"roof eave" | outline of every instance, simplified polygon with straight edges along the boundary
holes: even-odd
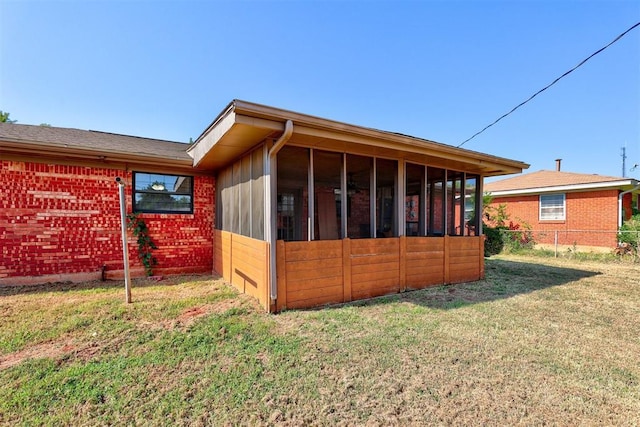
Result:
[[[223,165],[258,143],[270,134],[283,132],[285,120],[292,120],[294,124],[294,135],[331,139],[360,144],[372,145],[419,154],[428,155],[463,163],[467,163],[482,171],[483,176],[495,176],[518,173],[530,166],[526,163],[462,149],[431,141],[405,135],[358,126],[281,109],[234,99],[218,116],[189,149],[188,154],[194,158],[194,164],[215,168]]]
[[[127,153],[102,150],[95,150],[88,148],[69,147],[68,145],[64,144],[49,143],[45,144],[14,140],[3,139],[0,143],[0,147],[4,153],[32,157],[44,156],[45,157],[63,157],[71,159],[96,161],[103,162],[126,163],[150,163],[156,166],[192,167],[191,159],[185,158],[171,157],[145,153]]]
[[[577,191],[585,191],[605,189],[623,189],[632,188],[640,182],[632,178],[627,180],[622,180],[606,182],[579,184],[564,185],[544,187],[539,187],[524,189],[506,190],[490,191],[491,196],[504,196],[527,195],[546,193],[555,193]]]

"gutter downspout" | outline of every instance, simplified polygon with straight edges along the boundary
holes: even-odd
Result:
[[[640,183],[633,188],[629,190],[622,192],[618,195],[618,230],[623,224],[623,215],[622,200],[624,195],[635,191],[640,190]]]
[[[277,298],[277,273],[276,268],[277,214],[277,182],[272,174],[276,172],[276,155],[289,139],[293,133],[293,124],[292,120],[286,120],[284,132],[274,144],[268,152],[266,168],[266,176],[267,180],[266,191],[266,202],[265,204],[268,208],[265,213],[265,223],[268,224],[267,231],[267,241],[269,242],[270,260],[270,297],[273,303]]]

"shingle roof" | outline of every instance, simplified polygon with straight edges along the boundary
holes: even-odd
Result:
[[[529,173],[484,184],[484,191],[493,193],[504,191],[514,191],[538,189],[542,189],[554,187],[569,187],[573,186],[578,187],[586,185],[609,184],[619,183],[623,181],[629,181],[629,178],[616,177],[593,174],[587,174],[557,171],[542,170],[535,172]]]
[[[90,152],[128,154],[138,156],[176,160],[191,160],[186,151],[188,144],[175,142],[89,130],[17,124],[0,123],[0,147],[3,142],[18,142],[22,144],[30,144],[34,146],[48,146],[53,148],[85,150]]]

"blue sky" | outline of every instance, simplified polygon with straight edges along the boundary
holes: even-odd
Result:
[[[97,130],[179,141],[194,140],[234,97],[363,126],[404,133],[456,146],[639,21],[640,1],[307,1],[63,1],[0,1],[0,108],[21,124],[48,123],[55,126]],[[531,163],[530,171],[555,168],[555,158],[563,158],[563,171],[622,176],[621,146],[627,145],[627,175],[640,179],[640,167],[630,172],[632,164],[640,162],[640,26],[513,114],[468,143],[465,148]]]

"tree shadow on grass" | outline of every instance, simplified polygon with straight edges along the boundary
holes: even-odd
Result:
[[[33,294],[90,290],[108,290],[120,288],[124,290],[124,280],[104,280],[106,281],[94,280],[96,281],[73,282],[69,281],[27,285],[9,285],[0,287],[0,297],[25,294]],[[220,277],[207,274],[193,274],[189,275],[178,275],[164,276],[156,279],[144,277],[136,278],[132,278],[131,283],[132,292],[137,288],[143,288],[157,286],[173,286],[198,281],[216,280]]]
[[[514,261],[494,259],[487,259],[485,265],[485,279],[480,281],[430,287],[422,290],[415,290],[337,305],[336,307],[347,305],[358,306],[367,306],[402,302],[406,302],[443,310],[453,309],[473,304],[498,300],[566,284],[601,274],[600,272]]]

